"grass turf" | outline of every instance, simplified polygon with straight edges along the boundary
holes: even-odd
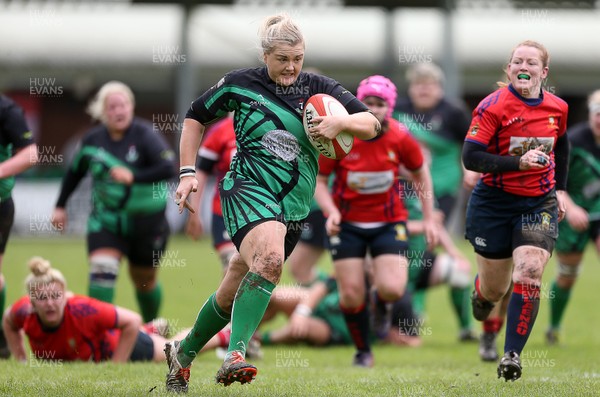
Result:
[[[197,396],[510,396],[577,396],[600,395],[600,333],[600,317],[593,308],[597,301],[596,287],[600,281],[596,254],[591,250],[586,254],[584,269],[572,296],[564,321],[560,346],[547,347],[544,342],[543,333],[548,323],[549,289],[556,265],[552,258],[545,274],[542,287],[542,303],[537,322],[522,357],[524,366],[523,378],[514,383],[496,379],[496,365],[479,361],[476,344],[461,344],[457,342],[458,329],[446,287],[438,287],[427,294],[427,319],[420,328],[424,343],[422,347],[413,349],[390,346],[375,346],[376,367],[372,369],[353,368],[350,364],[353,352],[351,347],[312,348],[307,346],[271,346],[265,348],[265,358],[254,363],[260,369],[257,378],[250,386],[235,384],[227,388],[214,384],[214,376],[221,362],[212,351],[199,356],[193,364],[189,395]],[[0,362],[0,396],[153,396],[166,395],[164,387],[166,363],[139,363],[122,365],[31,361],[25,365],[9,360]],[[164,299],[161,315],[169,320],[174,331],[191,326],[200,307],[217,286],[221,275],[218,257],[214,254],[208,241],[192,242],[183,237],[173,237],[160,270],[160,280],[163,285]],[[24,239],[13,238],[9,243],[2,268],[8,283],[7,302],[11,303],[24,293],[22,282],[27,273],[25,262],[33,255],[45,256],[66,275],[71,291],[84,294],[87,290],[87,267],[84,239]],[[135,310],[138,306],[124,265],[118,283],[115,303]],[[329,258],[322,258],[320,266],[325,269],[331,269]],[[285,273],[282,284],[292,285],[289,275]],[[471,256],[471,250],[459,240],[465,253]],[[278,318],[268,328],[279,325],[285,320]],[[502,348],[503,332],[498,339]]]

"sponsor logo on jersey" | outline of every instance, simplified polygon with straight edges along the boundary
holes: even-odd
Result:
[[[291,133],[285,130],[272,130],[263,135],[261,142],[262,146],[270,153],[286,161],[292,161],[297,158],[297,157],[300,152],[300,146],[296,137]]]
[[[347,175],[347,184],[350,189],[361,194],[377,194],[386,192],[390,189],[394,182],[395,178],[393,170],[387,170],[383,171],[366,171],[362,172],[350,171]]]
[[[524,155],[527,151],[539,148],[542,145],[541,151],[547,154],[551,153],[554,146],[554,137],[514,137],[514,136],[510,138],[509,151],[509,155],[514,156],[520,156]]]
[[[135,146],[133,145],[131,146],[130,146],[128,151],[125,157],[125,160],[130,163],[132,163],[136,161],[139,157],[139,155]]]
[[[515,117],[511,119],[510,119],[505,126],[506,127],[507,127],[515,123],[520,123],[524,122],[524,119],[521,117]]]
[[[270,105],[270,101],[266,100],[262,94],[259,94],[257,100],[253,100],[249,102],[249,105],[252,107],[257,108],[261,106],[266,106]]]

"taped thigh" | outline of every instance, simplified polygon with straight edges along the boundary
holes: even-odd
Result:
[[[567,265],[559,261],[558,266],[558,275],[564,277],[571,278],[575,278],[579,275],[581,268],[581,264],[575,265],[577,266]]]
[[[120,260],[114,257],[107,255],[96,255],[90,258],[90,282],[100,286],[109,288],[114,287],[118,273]]]

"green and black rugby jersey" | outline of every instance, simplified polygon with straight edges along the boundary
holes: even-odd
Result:
[[[318,168],[318,152],[310,143],[303,128],[302,115],[304,105],[311,96],[320,93],[328,94],[340,101],[351,114],[369,110],[355,96],[336,81],[324,76],[302,72],[292,86],[279,86],[268,77],[267,67],[263,67],[235,70],[226,75],[215,85],[193,102],[186,116],[207,125],[224,116],[229,112],[234,112],[234,125],[236,136],[237,151],[231,163],[231,172],[239,177],[251,180],[268,189],[281,204],[286,220],[292,221],[304,219],[308,214],[315,187]]]
[[[13,156],[14,152],[30,145],[34,143],[33,139],[33,135],[26,123],[23,111],[14,101],[4,95],[0,95],[0,163]],[[11,177],[0,179],[0,200],[10,197],[13,188],[15,183],[15,177]]]
[[[410,99],[406,98],[398,98],[393,116],[408,128],[411,133],[431,154],[430,172],[432,177],[435,197],[438,198],[449,194],[453,195],[457,193],[462,184],[461,152],[465,137],[470,125],[471,118],[469,113],[462,103],[450,101],[444,98],[431,110],[424,113],[417,111]]]
[[[582,122],[572,127],[566,132],[571,145],[567,186],[567,191],[576,204],[584,208],[589,212],[600,212],[600,147],[596,142],[592,131],[588,122]]]
[[[94,211],[122,211],[129,214],[142,214],[153,213],[164,209],[169,192],[166,180],[174,176],[176,172],[174,153],[157,132],[153,131],[151,123],[136,117],[120,141],[113,140],[104,125],[99,125],[90,130],[85,136],[64,178],[60,194],[56,206],[63,209],[69,197],[83,177],[89,172],[93,180],[92,196]],[[110,175],[110,169],[116,166],[125,166],[134,173],[134,183],[129,186],[114,182]]]

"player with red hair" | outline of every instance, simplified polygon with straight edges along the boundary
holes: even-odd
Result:
[[[515,46],[505,71],[509,82],[485,98],[473,112],[473,118],[464,143],[462,157],[466,169],[484,173],[471,194],[466,215],[466,236],[474,247],[478,269],[472,301],[474,318],[485,321],[494,307],[508,291],[512,281],[513,291],[508,305],[504,354],[499,363],[498,376],[508,381],[520,378],[522,371],[520,357],[534,324],[540,304],[540,289],[543,272],[553,250],[558,233],[558,222],[565,216],[569,143],[565,133],[566,129],[568,106],[563,100],[543,89],[542,85],[548,74],[549,56],[545,46],[533,41],[526,41]]]

